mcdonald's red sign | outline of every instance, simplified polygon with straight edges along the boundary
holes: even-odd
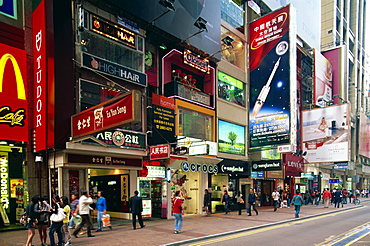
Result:
[[[18,141],[23,141],[28,142],[28,116],[27,95],[26,64],[26,51],[0,43],[0,139]]]

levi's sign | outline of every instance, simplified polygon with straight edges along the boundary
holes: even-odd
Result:
[[[258,161],[252,162],[252,171],[267,171],[282,170],[282,164],[281,160],[273,160],[269,161]]]
[[[146,87],[147,85],[147,81],[146,74],[135,71],[120,65],[103,59],[87,53],[83,53],[82,58],[82,65],[87,68],[101,72],[112,76],[121,79]]]
[[[140,93],[141,92],[133,90],[133,91],[123,94],[117,97],[88,109],[78,114],[72,116],[72,138],[78,138],[98,132],[113,128],[118,127],[131,122],[139,122],[141,118]]]

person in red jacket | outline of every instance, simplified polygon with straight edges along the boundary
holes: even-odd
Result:
[[[180,233],[181,231],[183,219],[182,214],[183,207],[182,209],[183,200],[179,197],[180,191],[176,191],[175,194],[175,198],[173,198],[172,203],[173,211],[172,209],[175,219],[174,225],[175,227],[175,234]]]
[[[325,189],[324,193],[323,191],[323,195],[322,197],[324,201],[324,208],[328,208],[329,206],[329,201],[331,200],[332,196],[330,191],[328,190],[330,189]]]

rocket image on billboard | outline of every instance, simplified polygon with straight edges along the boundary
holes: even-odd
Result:
[[[268,95],[270,91],[270,88],[271,82],[278,68],[280,63],[281,57],[279,57],[279,58],[275,64],[273,69],[269,77],[267,82],[263,87],[255,103],[251,116],[251,118],[255,118],[258,114],[260,110],[265,102]]]

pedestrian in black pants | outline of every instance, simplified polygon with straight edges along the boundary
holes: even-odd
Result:
[[[143,223],[142,216],[141,214],[143,210],[142,202],[142,198],[138,196],[139,193],[136,189],[134,192],[134,196],[130,198],[129,202],[129,206],[131,210],[132,216],[133,229],[136,230],[136,215],[138,218],[139,223],[142,229],[143,228],[146,226]]]
[[[238,214],[241,215],[242,211],[242,206],[243,208],[244,201],[243,199],[240,191],[238,191],[236,196],[235,196],[238,207]]]
[[[250,189],[250,193],[248,197],[248,206],[249,204],[248,209],[249,215],[247,216],[251,216],[252,215],[251,212],[252,206],[253,208],[253,209],[256,213],[257,216],[258,214],[258,212],[255,206],[256,204],[256,199],[257,199],[255,194],[253,190],[254,189]]]

